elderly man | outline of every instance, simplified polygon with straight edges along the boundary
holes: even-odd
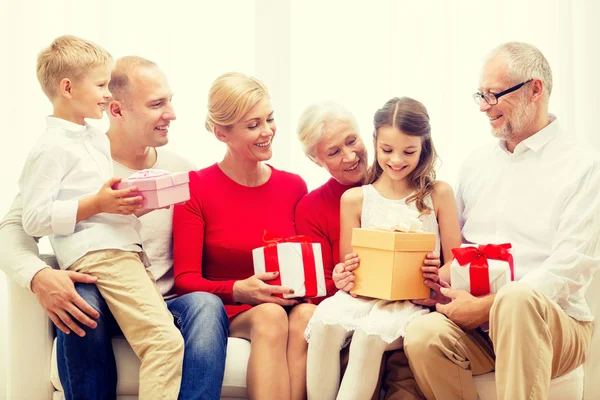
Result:
[[[57,327],[58,369],[67,399],[115,399],[117,376],[111,338],[119,329],[104,300],[94,284],[95,278],[71,271],[55,271],[39,259],[36,241],[24,233],[21,222],[22,202],[19,194],[0,227],[0,267],[12,278],[26,288],[30,288]],[[220,299],[212,294],[198,292],[176,297],[174,289],[171,246],[172,240],[172,208],[153,212],[141,218],[143,246],[152,264],[150,269],[174,318],[174,322],[181,331],[185,342],[183,373],[179,399],[219,399],[223,379],[228,328],[228,320]],[[112,74],[109,88],[113,96],[107,108],[111,126],[107,133],[110,140],[115,175],[125,177],[140,169],[157,168],[175,172],[192,170],[194,166],[182,158],[161,148],[168,142],[169,124],[176,117],[171,102],[172,93],[164,74],[153,62],[137,57],[125,57],[118,60]]]
[[[493,50],[483,68],[479,90],[473,98],[489,120],[493,133],[499,140],[498,144],[480,149],[468,157],[460,173],[457,197],[463,237],[469,243],[512,243],[514,250],[515,282],[506,285],[496,294],[477,298],[464,291],[439,288],[437,311],[417,320],[408,327],[405,342],[405,351],[419,387],[427,399],[478,399],[472,376],[496,370],[497,399],[547,399],[551,379],[567,373],[583,363],[592,332],[592,316],[584,296],[600,261],[599,229],[600,225],[600,164],[596,155],[583,149],[574,138],[562,132],[555,116],[548,113],[548,102],[552,87],[552,76],[549,64],[540,51],[532,45],[521,43],[507,43]],[[440,273],[442,287],[450,279],[447,265]],[[478,327],[489,321],[489,334]]]

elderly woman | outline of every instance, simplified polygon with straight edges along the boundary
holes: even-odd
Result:
[[[190,173],[190,200],[175,208],[173,224],[175,285],[179,294],[200,291],[214,293],[222,299],[230,320],[230,336],[247,339],[252,343],[247,375],[248,396],[252,399],[304,399],[306,390],[305,376],[307,344],[303,337],[304,330],[315,308],[313,304],[298,304],[297,300],[276,297],[272,294],[291,293],[290,288],[264,283],[278,278],[273,272],[254,275],[252,249],[263,246],[263,232],[278,237],[295,236],[294,213],[297,204],[307,191],[305,182],[297,175],[278,170],[266,163],[272,156],[271,145],[276,133],[274,113],[266,87],[257,79],[238,73],[230,73],[218,77],[210,89],[206,128],[227,147],[223,160],[202,170]]]
[[[333,295],[337,290],[332,279],[333,267],[339,263],[340,213],[340,200],[343,193],[348,189],[362,184],[367,174],[367,152],[358,131],[358,126],[352,114],[340,105],[332,102],[323,102],[310,105],[301,116],[298,127],[298,136],[305,154],[319,166],[325,168],[331,177],[325,184],[306,195],[299,203],[296,209],[296,227],[298,234],[308,235],[321,244],[327,284],[327,296]]]
[[[319,102],[311,105],[301,115],[297,132],[304,151],[308,158],[328,171],[331,177],[325,184],[304,196],[296,208],[296,229],[298,234],[307,235],[321,244],[327,285],[327,295],[331,296],[337,291],[334,279],[339,280],[338,286],[343,287],[349,285],[350,290],[353,286],[354,275],[344,271],[344,264],[340,262],[339,246],[340,234],[340,200],[344,192],[350,188],[362,185],[366,178],[368,161],[365,146],[359,134],[358,124],[352,114],[339,104],[331,102]],[[414,396],[405,398],[419,398],[420,394],[401,349],[390,356],[386,366],[387,375],[384,384],[387,399],[400,398],[394,396]],[[424,278],[437,281],[437,270],[441,264],[438,254],[428,254],[422,269]],[[318,381],[321,377],[313,375],[309,369],[306,379]],[[379,398],[377,391],[373,398]]]

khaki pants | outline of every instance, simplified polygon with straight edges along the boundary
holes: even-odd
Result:
[[[174,324],[173,317],[169,311],[151,274],[145,267],[137,253],[118,250],[100,250],[87,253],[68,269],[97,277],[97,286],[124,335],[141,362],[140,373],[139,400],[177,399],[181,380],[184,346],[181,334]]]
[[[479,330],[465,332],[442,314],[432,313],[416,319],[408,327],[404,344],[405,351],[419,388],[427,399],[460,400],[476,400],[478,396],[472,376],[496,371],[497,399],[502,400],[547,400],[550,380],[574,369],[584,362],[592,332],[592,322],[580,322],[568,316],[557,304],[526,284],[517,282],[506,285],[498,292],[490,312],[490,336]]]
[[[386,358],[382,387],[385,393],[384,400],[421,400],[425,398],[417,385],[414,375],[409,365],[404,349],[401,349],[390,352]]]

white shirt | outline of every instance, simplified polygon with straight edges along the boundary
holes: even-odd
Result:
[[[31,281],[37,272],[47,267],[46,263],[39,259],[37,246],[35,240],[24,232],[22,225],[23,197],[19,194],[15,199],[8,213],[0,224],[0,268],[12,279],[25,288],[30,289]],[[149,268],[156,280],[162,294],[166,299],[175,296],[172,249],[172,218],[173,208],[161,210],[156,210],[141,217],[141,233],[144,249],[151,263]],[[196,167],[186,159],[162,148],[157,148],[157,162],[151,167],[172,172],[179,172],[192,170]],[[126,177],[135,172],[113,161],[115,177]]]
[[[48,236],[61,268],[66,269],[88,252],[105,249],[119,249],[127,251],[141,251],[141,239],[139,233],[140,223],[135,215],[124,215],[101,213],[76,223],[76,218],[79,200],[96,194],[104,183],[113,176],[113,166],[110,154],[110,143],[106,134],[88,125],[82,126],[59,118],[47,117],[47,128],[27,157],[19,182],[19,186],[23,199],[23,227],[26,233],[34,237]]]
[[[598,155],[580,146],[561,131],[558,123],[553,115],[549,125],[517,145],[513,153],[506,150],[505,142],[479,149],[468,157],[461,170],[456,195],[463,240],[470,243],[513,243],[516,279],[527,283],[553,300],[570,316],[581,321],[592,321],[593,317],[585,299],[585,294],[595,272],[600,266],[600,195],[600,164]]]
[[[175,296],[172,245],[172,229],[173,207],[166,209],[159,209],[144,215],[140,218],[141,224],[141,234],[144,249],[151,264],[148,268],[155,278],[162,295],[167,299]],[[194,170],[195,166],[185,159],[162,148],[157,148],[157,159],[152,168],[164,170],[171,172],[181,172]],[[115,176],[120,177],[126,177],[137,172],[113,161]]]

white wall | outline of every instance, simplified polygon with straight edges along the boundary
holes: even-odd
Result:
[[[478,145],[491,139],[485,118],[479,114],[470,97],[477,87],[481,59],[492,47],[504,41],[519,40],[533,42],[545,53],[554,71],[555,84],[550,107],[580,139],[600,148],[600,140],[594,119],[599,110],[600,30],[596,21],[600,13],[600,3],[593,0],[508,0],[492,3],[475,0],[382,1],[304,0],[240,0],[193,2],[148,0],[142,1],[0,0],[0,72],[1,80],[0,113],[5,138],[0,148],[0,215],[9,209],[24,156],[44,127],[43,117],[52,111],[35,78],[35,54],[58,35],[72,33],[100,43],[116,57],[134,54],[154,60],[165,70],[175,94],[174,102],[178,118],[172,125],[169,147],[203,167],[218,161],[223,149],[203,128],[208,87],[219,74],[235,70],[258,76],[271,90],[278,126],[273,165],[302,174],[311,189],[325,181],[326,174],[308,161],[300,151],[295,138],[295,124],[303,108],[312,101],[327,99],[338,100],[355,112],[365,140],[370,143],[372,113],[392,96],[412,96],[422,101],[430,112],[436,146],[443,161],[438,176],[453,183],[462,157]],[[0,355],[6,353],[4,278],[0,272]],[[5,381],[4,357],[0,357],[0,399]],[[106,121],[91,121],[105,127]]]

